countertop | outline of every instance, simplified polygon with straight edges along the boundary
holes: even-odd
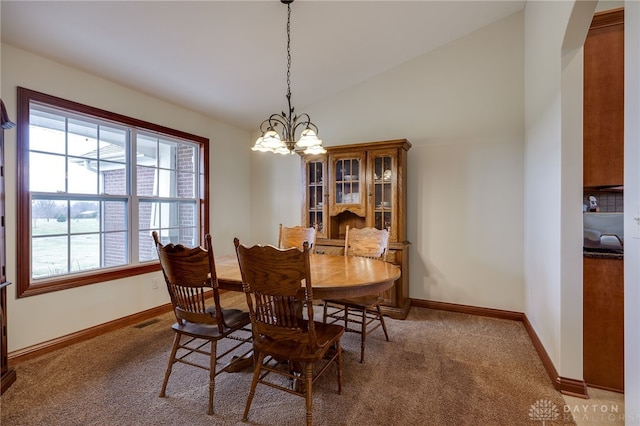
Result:
[[[611,259],[616,259],[623,260],[624,258],[624,253],[619,253],[608,251],[598,251],[584,250],[583,253],[584,257],[592,258]]]

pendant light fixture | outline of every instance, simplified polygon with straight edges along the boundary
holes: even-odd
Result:
[[[322,146],[322,142],[317,136],[318,130],[306,112],[299,115],[294,115],[294,108],[291,103],[290,76],[291,61],[290,40],[290,29],[291,7],[292,0],[281,0],[282,3],[287,5],[287,91],[286,96],[288,104],[288,114],[284,111],[279,114],[273,114],[261,123],[260,127],[261,135],[251,149],[255,151],[270,152],[281,154],[293,154],[297,151],[302,151],[306,154],[322,154],[327,152]],[[299,137],[296,142],[296,134],[300,131]]]

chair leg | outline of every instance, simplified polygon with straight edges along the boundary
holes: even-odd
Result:
[[[261,368],[266,354],[261,353],[257,353],[253,352],[256,358],[253,377],[250,390],[245,407],[243,416],[242,421],[246,422],[248,418],[248,413],[253,399],[260,374]]]
[[[361,336],[361,356],[360,363],[364,362],[365,347],[367,332],[367,311],[366,307],[363,307],[362,312]]]
[[[338,384],[338,394],[342,394],[342,374],[343,376],[342,367],[342,349],[340,340],[338,340],[336,344],[337,346],[337,356]]]
[[[215,381],[217,350],[217,341],[213,340],[211,342],[210,358],[209,379],[209,397],[207,415],[213,415],[214,413],[213,405],[214,401]]]
[[[382,326],[385,336],[386,340],[389,341],[389,338],[385,322],[383,313],[382,312],[380,305],[377,305],[376,308],[377,308],[378,316]]]
[[[348,322],[349,308],[350,307],[344,306],[344,326],[345,332],[348,328]]]
[[[306,422],[307,426],[312,426],[312,396],[313,374],[313,363],[309,362],[305,364],[305,388],[306,410]]]
[[[166,393],[166,388],[168,381],[170,375],[172,371],[172,367],[175,361],[175,357],[179,346],[181,337],[181,333],[176,332],[174,339],[173,345],[170,356],[167,369],[165,372],[165,375],[162,387],[160,392],[159,397],[165,397]]]

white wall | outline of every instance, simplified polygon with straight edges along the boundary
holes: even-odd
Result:
[[[1,55],[2,50],[2,46],[0,41],[0,80],[1,78],[2,60],[1,61],[2,53]],[[1,16],[2,2],[0,2],[0,24],[1,22]],[[0,86],[0,97],[1,99],[2,90],[1,83]],[[1,33],[1,24],[0,26],[0,35]]]
[[[530,2],[525,7],[525,119],[526,125],[525,160],[525,228],[525,243],[526,313],[552,359],[557,362],[559,356],[560,290],[560,106],[560,45],[568,16],[567,5],[564,1],[550,4],[540,2]],[[545,20],[551,21],[542,25]]]
[[[251,219],[251,240],[241,242],[248,244],[277,244],[278,232],[278,224],[281,223],[285,226],[291,226],[300,225],[302,208],[301,167],[301,158],[297,155],[275,155],[275,154],[250,151],[251,163],[251,200],[252,204]],[[251,147],[259,135],[255,134],[252,140]],[[296,111],[305,111],[300,109],[296,106]],[[245,148],[249,150],[249,145]]]
[[[523,244],[523,148],[524,138],[523,115],[523,13],[518,13],[430,53],[417,58],[351,89],[309,107],[295,105],[297,110],[308,112],[321,131],[319,135],[327,146],[390,139],[407,138],[413,145],[408,154],[408,240],[412,242],[410,253],[410,297],[523,312],[524,307]],[[251,229],[256,242],[275,241],[278,221],[300,224],[300,159],[252,154],[252,199],[256,213],[252,218],[258,229]],[[277,196],[274,204],[269,200],[272,195]]]
[[[86,73],[65,66],[8,45],[2,44],[2,57],[1,90],[10,118],[16,120],[16,87],[20,86],[202,136],[210,139],[211,201],[211,220],[210,227],[217,255],[233,253],[233,237],[249,238],[250,180],[248,145],[249,134],[201,115]],[[8,306],[9,352],[20,349],[154,307],[169,302],[166,291],[151,289],[151,276],[161,278],[160,272],[19,299],[15,298],[15,286],[8,287]],[[15,234],[16,222],[16,134],[15,130],[5,131],[7,263],[7,280],[16,282]]]
[[[624,167],[625,201],[624,215],[625,219],[625,267],[624,273],[625,285],[624,289],[625,307],[625,412],[627,425],[640,425],[640,365],[638,361],[640,357],[640,263],[640,224],[633,219],[640,217],[640,133],[640,82],[640,3],[629,1],[625,7],[625,163]]]
[[[596,3],[564,1],[560,2],[528,2],[525,8],[525,115],[526,119],[525,178],[525,250],[526,314],[561,376],[574,379],[582,379],[582,216],[582,47]]]
[[[556,365],[562,376],[574,379],[581,378],[583,373],[583,229],[582,221],[583,187],[583,89],[584,60],[583,47],[593,17],[596,1],[581,1],[575,3],[572,9],[562,43],[561,56],[561,142],[561,230],[561,296],[560,331],[561,351],[560,358]]]

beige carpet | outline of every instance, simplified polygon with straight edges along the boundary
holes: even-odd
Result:
[[[314,386],[314,425],[529,425],[575,424],[563,415],[563,398],[553,387],[521,323],[517,322],[412,307],[409,317],[404,321],[388,319],[391,342],[386,342],[381,330],[376,330],[368,339],[365,364],[359,364],[359,336],[348,332],[343,339],[344,357],[343,395],[338,395],[335,374],[330,370]],[[299,425],[305,423],[304,399],[262,386],[257,388],[248,423],[242,423],[241,418],[251,378],[250,372],[224,373],[216,378],[215,415],[206,416],[207,375],[205,371],[182,365],[176,365],[169,381],[166,399],[158,396],[173,336],[170,326],[174,320],[172,314],[165,314],[155,322],[142,327],[128,327],[17,365],[18,380],[0,399],[1,425]]]

